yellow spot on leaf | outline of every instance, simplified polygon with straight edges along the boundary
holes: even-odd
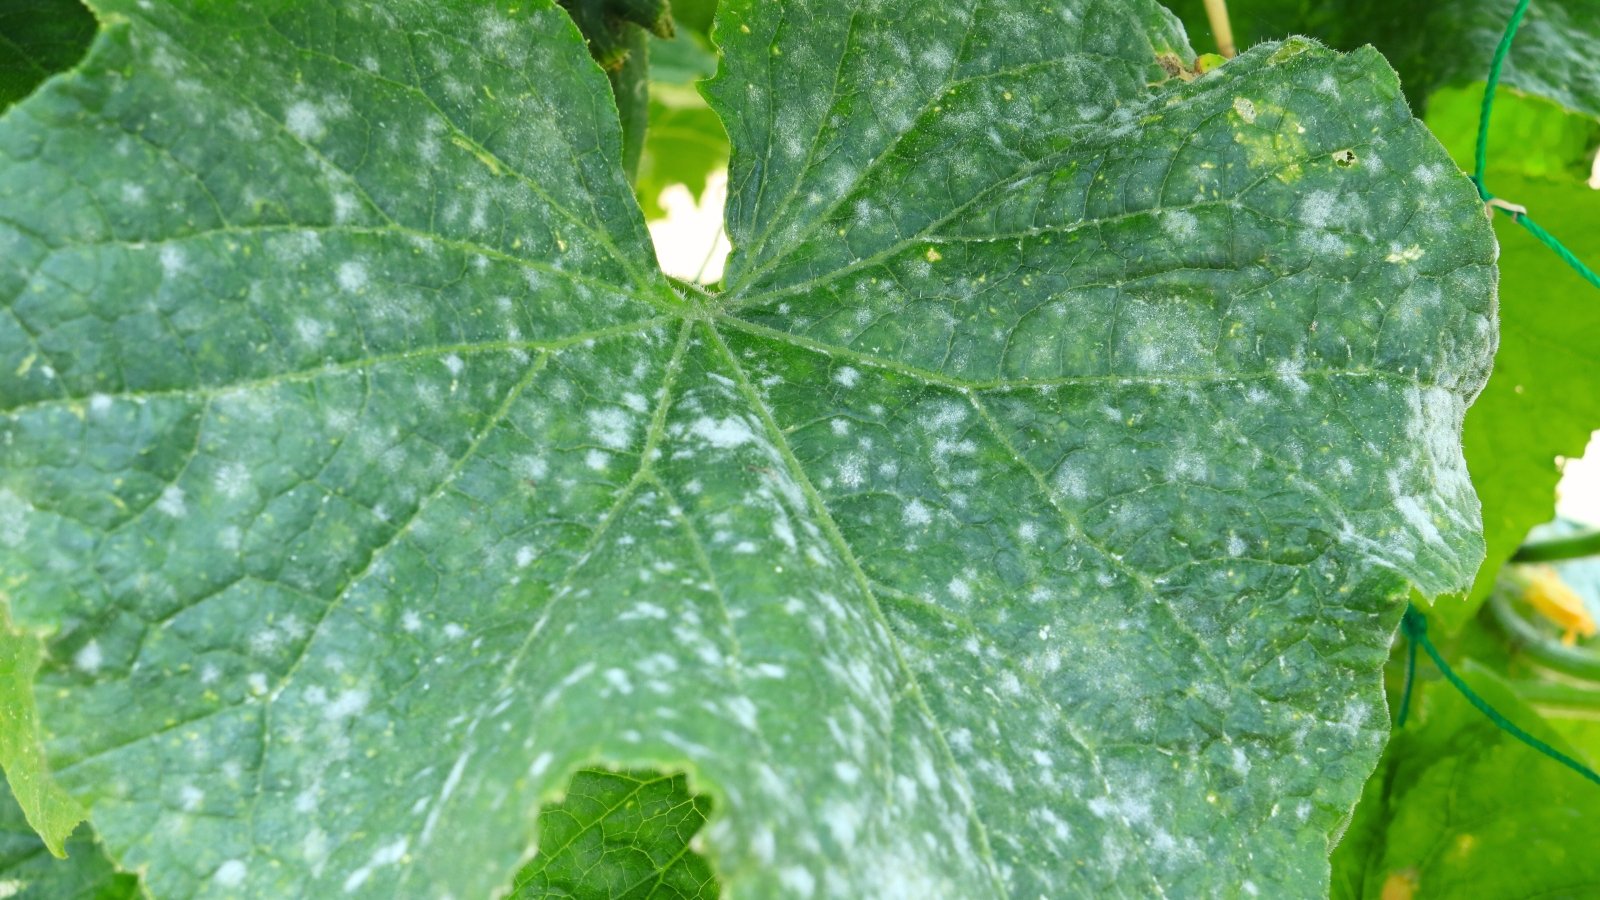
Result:
[[[929,247],[925,253],[925,257],[929,263],[934,263],[940,261],[942,256],[935,247]]]

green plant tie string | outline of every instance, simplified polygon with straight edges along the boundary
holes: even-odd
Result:
[[[1450,667],[1428,637],[1426,617],[1413,605],[1409,603],[1400,627],[1407,640],[1406,668],[1396,727],[1404,727],[1409,715],[1415,680],[1417,647],[1421,647],[1450,684],[1501,730],[1539,752],[1571,769],[1600,786],[1600,774],[1513,723],[1469,687]],[[1520,207],[1496,201],[1485,185],[1488,133],[1496,91],[1504,63],[1516,33],[1532,0],[1519,0],[1510,17],[1492,60],[1483,98],[1475,150],[1475,169],[1471,178],[1483,202],[1509,215],[1594,286],[1600,287],[1600,278],[1557,239],[1531,219]]]
[[[1471,178],[1482,200],[1509,216],[1555,253],[1575,271],[1592,285],[1600,289],[1600,277],[1551,234],[1536,223],[1522,208],[1492,203],[1497,199],[1487,188],[1485,180],[1488,135],[1494,101],[1503,66],[1517,31],[1530,5],[1531,0],[1520,0],[1508,20],[1507,26],[1493,56],[1483,97],[1475,150],[1475,168]]]
[[[1448,682],[1501,730],[1537,751],[1571,769],[1595,784],[1600,785],[1600,775],[1582,763],[1513,723],[1475,692],[1445,661],[1427,634],[1427,622],[1425,616],[1413,605],[1408,605],[1402,623],[1402,630],[1408,641],[1408,662],[1406,680],[1399,711],[1397,726],[1403,726],[1409,711],[1415,665],[1415,648],[1420,645]]]
[[[1411,632],[1407,627],[1411,616],[1415,612],[1415,608],[1408,606],[1402,625],[1407,637],[1407,652],[1404,682],[1396,724],[1397,728],[1404,727],[1407,720],[1412,699],[1416,668],[1417,641],[1411,638]]]

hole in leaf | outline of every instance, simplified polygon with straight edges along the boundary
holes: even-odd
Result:
[[[1345,149],[1334,152],[1333,157],[1335,164],[1342,168],[1347,168],[1355,165],[1358,161],[1358,156],[1351,150]]]
[[[75,66],[85,54],[98,29],[97,21],[79,0],[31,0],[21,4],[0,4],[0,69],[0,111],[23,99],[47,78]]]
[[[563,800],[546,805],[539,816],[539,846],[536,856],[516,876],[513,899],[553,898],[628,900],[671,897],[686,900],[711,900],[721,894],[709,862],[688,846],[712,809],[709,796],[691,794],[685,776],[645,770],[623,772],[585,768],[574,775]]]

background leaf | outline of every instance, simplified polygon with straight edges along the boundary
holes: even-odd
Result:
[[[1600,825],[1594,817],[1596,785],[1503,732],[1447,683],[1433,683],[1421,695],[1417,721],[1394,734],[1383,764],[1367,788],[1348,841],[1334,851],[1335,898],[1520,898],[1532,896],[1586,896],[1600,886],[1600,861],[1590,850],[1600,838]],[[1507,717],[1564,752],[1580,755],[1494,674],[1469,662],[1458,668],[1471,687]]]
[[[1352,50],[1371,43],[1398,69],[1408,97],[1419,112],[1427,112],[1430,97],[1439,90],[1486,80],[1491,59],[1518,0],[1335,0],[1231,0],[1228,5],[1234,37],[1241,48],[1294,35],[1309,35],[1337,48]],[[1600,115],[1600,70],[1591,48],[1600,32],[1600,8],[1588,0],[1538,0],[1530,5],[1501,76],[1505,85],[1590,116]],[[1175,0],[1170,6],[1179,13],[1197,44],[1211,50],[1209,23],[1201,0]]]
[[[1475,505],[1456,441],[1465,401],[1481,387],[1493,338],[1491,237],[1471,190],[1402,102],[1394,75],[1371,50],[1341,56],[1300,41],[1261,48],[1189,84],[1167,74],[1193,57],[1174,18],[1152,3],[881,4],[852,19],[842,2],[733,3],[720,13],[728,60],[710,92],[733,134],[730,291],[679,293],[657,272],[619,160],[621,137],[606,84],[569,21],[549,4],[294,5],[274,11],[105,1],[107,28],[76,77],[49,83],[0,127],[1,319],[0,558],[13,619],[48,650],[34,689],[48,761],[122,866],[144,868],[153,894],[478,895],[506,886],[535,837],[537,812],[585,768],[670,768],[712,803],[703,838],[723,889],[755,896],[1011,896],[1324,890],[1327,856],[1386,733],[1377,676],[1407,590],[1459,590],[1480,561]]]
[[[726,166],[729,154],[728,139],[721,122],[695,87],[696,83],[715,74],[716,57],[707,37],[685,28],[670,40],[651,41],[650,124],[635,185],[639,201],[648,220],[662,218],[666,213],[660,202],[662,192],[673,184],[683,184],[697,203],[702,198],[710,175]]]
[[[0,112],[25,97],[45,78],[69,68],[81,59],[96,31],[97,25],[93,17],[79,0],[0,0]]]
[[[57,860],[36,834],[13,797],[5,780],[0,777],[0,883],[9,898],[21,900],[134,900],[142,896],[137,878],[133,874],[118,873],[84,826],[65,845],[67,859]]]

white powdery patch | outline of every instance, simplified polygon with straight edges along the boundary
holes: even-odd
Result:
[[[626,413],[614,408],[588,411],[587,416],[592,437],[603,446],[613,449],[625,449],[631,444],[632,421]]]
[[[1365,702],[1358,700],[1349,700],[1346,704],[1342,715],[1339,721],[1331,724],[1350,735],[1354,735],[1363,728],[1371,712],[1371,708]]]
[[[529,778],[536,780],[546,772],[550,767],[554,760],[554,756],[549,752],[545,752],[537,756],[530,765],[528,772]]]
[[[854,846],[858,831],[865,818],[865,811],[857,805],[838,801],[830,801],[823,806],[821,813],[822,822],[827,828],[834,841],[842,848],[850,848]]]
[[[187,260],[184,251],[178,247],[171,245],[166,245],[161,248],[159,256],[164,275],[169,279],[183,272],[187,267]]]
[[[192,785],[184,785],[179,789],[180,805],[183,810],[191,812],[199,809],[203,802],[205,797],[204,791]]]
[[[754,442],[757,436],[747,422],[737,417],[714,419],[710,417],[702,417],[690,424],[690,433],[719,449],[730,449]]]
[[[1407,425],[1407,438],[1423,449],[1424,461],[1429,468],[1435,488],[1453,499],[1462,498],[1471,491],[1471,483],[1460,448],[1460,438],[1465,405],[1461,398],[1447,389],[1435,386],[1426,388],[1408,388],[1405,397],[1410,415]]]
[[[1152,819],[1152,806],[1147,798],[1124,795],[1110,798],[1100,797],[1091,799],[1088,804],[1092,814],[1101,819],[1113,817],[1118,818],[1131,825],[1149,825]]]
[[[187,514],[184,491],[176,485],[168,485],[159,497],[155,505],[156,510],[172,518],[181,518]]]
[[[839,482],[842,486],[853,489],[861,486],[864,482],[864,461],[859,454],[849,454],[839,463],[838,474]]]
[[[333,195],[335,221],[342,224],[350,221],[359,208],[359,204],[354,196],[345,192],[338,192]]]
[[[1089,496],[1088,481],[1085,473],[1075,466],[1063,463],[1057,470],[1053,480],[1055,488],[1060,495],[1077,500],[1083,500]]]
[[[238,499],[250,491],[252,484],[252,476],[247,466],[238,462],[230,462],[220,467],[214,477],[214,486],[222,496],[232,499]]]
[[[336,279],[340,287],[348,292],[355,293],[364,290],[369,282],[369,275],[366,266],[359,262],[347,261],[340,264],[337,270]]]
[[[1248,776],[1252,766],[1250,759],[1243,749],[1236,747],[1231,749],[1231,768],[1242,777]]]
[[[1311,386],[1302,376],[1303,370],[1303,363],[1297,359],[1284,359],[1277,364],[1276,369],[1280,382],[1290,389],[1296,396],[1304,396],[1310,392]]]
[[[73,655],[73,666],[82,672],[92,675],[98,672],[104,663],[103,651],[96,640],[90,640]]]
[[[797,866],[792,866],[782,869],[779,873],[779,883],[798,897],[811,897],[815,895],[816,884],[814,876],[807,869]]]
[[[859,382],[860,374],[857,370],[848,366],[840,368],[833,373],[833,380],[840,385],[846,388],[853,388]]]
[[[1316,190],[1306,195],[1301,202],[1300,215],[1302,222],[1314,228],[1325,228],[1333,219],[1338,207],[1338,197],[1334,192],[1326,190]]]
[[[926,506],[919,500],[913,499],[905,505],[902,512],[904,524],[911,527],[922,527],[931,523],[932,515]]]
[[[326,325],[319,321],[302,316],[295,321],[294,326],[296,334],[300,341],[314,349],[318,348],[324,343],[326,336]]]
[[[448,774],[438,797],[426,819],[419,837],[419,844],[427,843],[447,802],[459,785],[471,754],[470,750],[459,756]]]
[[[1460,429],[1465,407],[1461,399],[1447,389],[1436,387],[1408,387],[1405,397],[1409,414],[1406,429],[1407,444],[1415,448],[1415,457],[1389,469],[1386,480],[1393,507],[1401,516],[1412,534],[1427,546],[1454,561],[1457,553],[1444,533],[1458,527],[1473,530],[1479,525],[1479,514],[1460,448]],[[1408,540],[1399,539],[1380,552],[1392,562],[1404,564],[1414,559],[1414,548]],[[1448,589],[1449,584],[1439,584],[1434,589]],[[1438,573],[1428,573],[1425,580]]]
[[[293,135],[303,141],[314,141],[321,138],[326,132],[320,112],[314,105],[306,101],[297,101],[288,107],[285,117],[285,125]]]
[[[247,865],[240,859],[230,859],[221,864],[213,875],[213,880],[221,888],[235,888],[243,883],[248,872]]]
[[[359,714],[364,711],[370,699],[369,695],[365,690],[351,689],[342,692],[324,706],[323,713],[324,717],[330,721],[336,722]]]
[[[363,886],[377,868],[398,863],[404,858],[409,842],[407,838],[401,838],[393,842],[377,849],[366,864],[352,872],[342,885],[346,893],[353,893]]]
[[[1196,216],[1186,211],[1168,211],[1161,219],[1161,226],[1164,232],[1181,241],[1192,240],[1198,234],[1198,221]]]

